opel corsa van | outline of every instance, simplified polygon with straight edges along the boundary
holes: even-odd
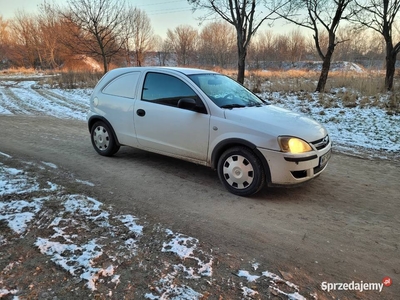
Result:
[[[331,155],[331,142],[327,131],[321,124],[302,115],[269,104],[232,79],[216,72],[198,69],[159,67],[133,67],[114,69],[105,74],[95,87],[90,99],[90,111],[87,118],[93,148],[102,156],[113,156],[121,146],[129,146],[169,156],[207,166],[216,170],[222,183],[230,193],[242,196],[248,196],[256,193],[266,185],[292,185],[307,181],[321,174],[327,166]]]

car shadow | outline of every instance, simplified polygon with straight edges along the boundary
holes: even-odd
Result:
[[[149,167],[153,167],[162,172],[203,186],[209,190],[214,190],[218,193],[222,193],[226,196],[235,197],[239,199],[252,199],[258,201],[294,201],[298,194],[306,194],[319,185],[319,178],[315,178],[309,182],[294,186],[286,186],[272,187],[266,186],[256,194],[248,197],[243,197],[234,195],[227,191],[222,184],[219,179],[216,171],[208,167],[175,158],[130,147],[121,147],[118,153],[111,158],[117,160],[122,164],[129,166],[130,164],[138,166]]]

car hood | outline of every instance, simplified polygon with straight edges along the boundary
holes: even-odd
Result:
[[[253,129],[256,125],[256,129],[262,131],[271,136],[279,136],[284,135],[297,137],[303,139],[308,142],[312,142],[327,136],[327,130],[319,123],[303,115],[281,108],[271,105],[264,105],[266,106],[256,107],[236,108],[228,110],[225,110],[225,119],[235,122],[238,122],[243,125],[248,124],[254,124]]]

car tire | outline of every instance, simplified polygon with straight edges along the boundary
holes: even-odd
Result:
[[[258,192],[265,185],[266,179],[265,173],[261,162],[259,159],[249,148],[241,146],[235,146],[225,151],[219,158],[217,169],[219,178],[228,191],[236,195],[243,196],[249,196]]]
[[[118,151],[120,147],[117,143],[113,133],[110,128],[106,123],[102,121],[98,121],[92,126],[91,131],[91,141],[94,148],[100,155],[105,156],[112,156]]]

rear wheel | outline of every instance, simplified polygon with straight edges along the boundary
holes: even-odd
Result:
[[[237,146],[229,149],[224,152],[219,159],[217,168],[219,177],[221,181],[227,189],[229,191],[234,194],[241,196],[249,196],[258,192],[265,184],[266,179],[263,167],[257,156],[248,148],[241,146]]]
[[[109,127],[106,123],[102,121],[97,121],[93,126],[91,130],[91,141],[94,148],[100,155],[107,156],[111,156],[115,154],[119,149],[119,145],[117,145],[116,140],[112,132]]]

